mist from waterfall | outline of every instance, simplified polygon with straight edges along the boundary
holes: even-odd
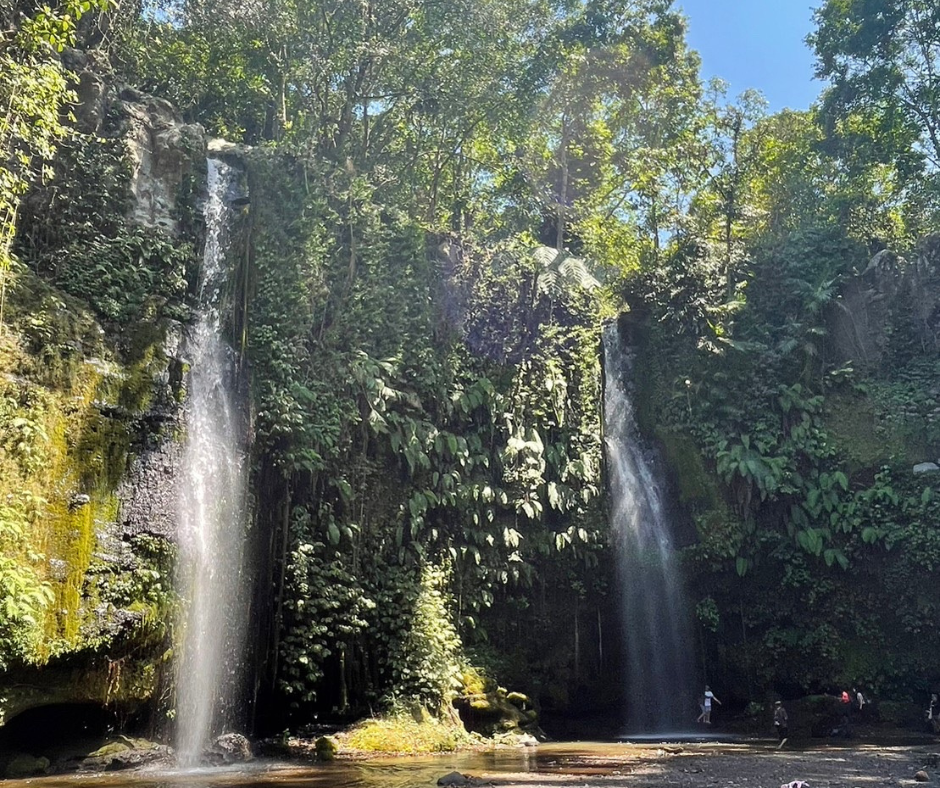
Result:
[[[612,529],[615,541],[621,597],[626,669],[626,734],[668,733],[691,729],[697,712],[692,675],[694,642],[662,492],[651,452],[645,447],[636,425],[632,399],[633,357],[625,346],[615,323],[605,328],[603,339],[605,367],[604,406],[605,439],[612,505]]]
[[[176,665],[176,751],[179,764],[189,766],[197,764],[211,739],[234,724],[242,669],[241,658],[244,649],[245,607],[242,585],[245,532],[245,435],[236,395],[236,366],[233,352],[221,337],[220,300],[227,273],[224,251],[226,233],[231,211],[227,200],[236,172],[224,162],[208,160],[208,197],[205,208],[206,240],[200,283],[199,311],[195,325],[187,338],[187,356],[191,363],[186,414],[186,438],[179,508],[179,554],[177,587],[182,598],[180,650]]]

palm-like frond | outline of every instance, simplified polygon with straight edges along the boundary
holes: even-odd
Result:
[[[553,297],[578,289],[592,291],[601,284],[593,275],[584,259],[573,256],[566,252],[543,246],[533,250],[533,259],[541,269],[537,279],[537,285],[540,292]]]

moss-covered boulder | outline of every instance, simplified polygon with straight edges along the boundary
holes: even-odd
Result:
[[[50,765],[49,759],[41,756],[39,757],[24,753],[18,753],[8,762],[4,770],[4,776],[8,779],[21,779],[43,774],[47,771]]]
[[[79,770],[85,772],[116,771],[138,768],[145,765],[170,764],[172,753],[169,747],[149,740],[122,736],[106,743],[86,756],[79,764]]]
[[[322,736],[315,740],[315,751],[318,759],[325,762],[334,761],[339,746],[333,738],[326,736]]]
[[[500,734],[510,733],[533,732],[538,730],[538,713],[531,701],[526,695],[516,692],[508,692],[503,688],[499,687],[494,690],[462,695],[454,700],[454,707],[458,710],[460,718],[468,730],[490,737]]]

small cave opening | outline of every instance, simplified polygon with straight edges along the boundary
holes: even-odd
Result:
[[[32,756],[48,758],[50,762],[62,762],[83,757],[101,746],[118,728],[118,721],[114,712],[99,705],[88,703],[61,703],[35,707],[22,712],[14,717],[0,729],[0,753],[9,754],[25,753]]]

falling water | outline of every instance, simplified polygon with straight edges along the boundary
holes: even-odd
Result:
[[[635,422],[629,382],[633,375],[633,360],[629,350],[624,348],[616,323],[604,329],[605,372],[604,414],[612,505],[612,513],[621,589],[626,663],[626,734],[667,733],[690,729],[697,712],[691,683],[693,642],[668,519],[664,509],[661,489],[649,451],[644,447]]]
[[[234,181],[234,170],[223,162],[209,159],[208,198],[205,209],[207,234],[200,287],[200,307],[195,326],[187,341],[191,363],[186,420],[187,432],[179,510],[180,555],[177,586],[183,599],[181,648],[176,671],[177,755],[181,765],[197,764],[211,738],[234,724],[244,632],[244,616],[241,586],[245,521],[245,450],[242,423],[236,401],[235,366],[232,352],[221,337],[219,308],[225,278],[224,243],[230,209],[226,199]]]

